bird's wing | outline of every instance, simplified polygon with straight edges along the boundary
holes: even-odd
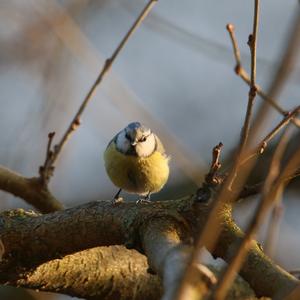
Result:
[[[160,152],[162,154],[167,157],[167,154],[166,153],[163,145],[159,138],[155,135],[153,136],[155,136],[156,144],[156,151]]]
[[[106,149],[109,148],[110,145],[114,142],[116,142],[117,137],[121,131],[117,133],[108,144],[106,148]]]

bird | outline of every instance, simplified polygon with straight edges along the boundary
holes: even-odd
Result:
[[[119,132],[114,137],[108,144],[104,153],[104,162],[106,171],[113,184],[119,188],[119,189],[113,200],[114,203],[122,202],[124,200],[120,196],[121,191],[125,190],[126,192],[138,194],[140,197],[135,203],[150,202],[150,198],[151,194],[160,191],[167,181],[169,176],[169,162],[170,158],[166,153],[163,145],[159,138],[147,127],[138,122],[132,122]]]

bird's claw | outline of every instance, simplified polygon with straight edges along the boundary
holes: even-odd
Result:
[[[116,197],[112,200],[112,204],[115,205],[117,205],[123,202],[124,202],[124,201],[123,197]]]
[[[148,199],[142,198],[141,198],[137,200],[136,203],[137,204],[148,204],[152,202]]]

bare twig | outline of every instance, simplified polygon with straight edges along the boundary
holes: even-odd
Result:
[[[285,133],[283,135],[277,147],[273,157],[269,172],[264,184],[262,197],[260,202],[256,210],[252,220],[246,232],[245,236],[243,240],[234,254],[227,267],[222,274],[218,282],[214,293],[212,299],[220,300],[224,299],[230,287],[246,256],[251,245],[253,239],[271,205],[280,197],[280,191],[282,187],[281,183],[273,188],[273,184],[280,171],[280,162],[286,146],[288,140]]]
[[[244,187],[239,194],[238,199],[240,199],[250,197],[258,194],[261,193],[262,189],[263,189],[264,181],[248,186],[244,186]],[[293,179],[300,176],[300,170],[296,170],[296,172],[290,175],[283,180],[286,182],[288,182]]]
[[[176,300],[185,300],[185,291],[188,287],[188,283],[191,279],[193,275],[191,266],[199,261],[201,250],[204,245],[213,248],[212,246],[216,244],[221,228],[217,221],[218,215],[224,203],[224,199],[227,199],[228,189],[230,190],[235,179],[237,171],[244,154],[248,139],[253,104],[256,94],[255,79],[256,81],[256,44],[258,27],[259,5],[259,0],[255,0],[254,13],[253,30],[248,42],[251,53],[251,83],[248,98],[247,110],[242,130],[240,142],[237,155],[232,169],[220,192],[211,205],[211,209],[208,215],[206,223],[199,235],[197,243],[189,264],[183,277],[183,279],[179,287]],[[234,53],[238,59],[239,57],[239,52]],[[214,237],[210,236],[213,231]]]
[[[259,0],[255,0],[254,14],[253,25],[253,32],[249,35],[248,44],[250,49],[251,55],[251,78],[249,94],[247,109],[241,137],[240,146],[240,153],[242,153],[248,140],[249,131],[250,127],[250,121],[252,114],[252,110],[255,97],[257,92],[256,87],[256,59],[257,37],[258,26],[259,6]]]
[[[53,153],[50,158],[45,162],[48,162],[44,165],[44,169],[41,175],[41,180],[46,183],[48,182],[53,171],[48,171],[52,168],[64,146],[72,134],[80,124],[80,119],[83,112],[95,93],[96,89],[101,83],[106,74],[108,73],[112,65],[120,52],[127,42],[130,37],[134,32],[140,25],[144,19],[149,13],[158,0],[150,0],[141,13],[132,26],[113,53],[111,57],[106,60],[102,69],[99,75],[87,94],[70,124],[59,143],[53,147]]]
[[[256,157],[260,154],[263,154],[270,141],[284,128],[292,121],[295,119],[300,112],[300,106],[299,106],[285,116],[282,121],[279,122],[263,139],[256,148],[249,153],[247,155],[240,163],[240,165],[242,165],[246,163],[250,160]]]
[[[254,101],[257,93],[256,84],[256,61],[257,35],[258,27],[259,5],[259,0],[255,0],[254,14],[253,21],[253,29],[252,34],[249,35],[248,40],[248,44],[250,49],[251,55],[251,70],[250,87],[248,95],[248,101],[245,119],[242,129],[239,147],[235,162],[233,168],[233,175],[229,185],[229,189],[232,189],[233,184],[237,174],[237,171],[240,165],[242,156],[243,156],[246,145],[247,145],[250,128],[250,122],[252,115]],[[239,50],[234,51],[237,61],[239,61],[240,57]],[[239,63],[236,68],[240,68],[240,61]],[[237,44],[235,41],[234,45],[237,46]],[[228,26],[228,27],[230,31],[230,26]]]
[[[269,141],[274,138],[274,137],[280,130],[288,125],[290,121],[294,120],[295,116],[296,118],[300,111],[300,106],[297,106],[292,112],[288,113],[286,117],[269,133],[263,140],[261,144],[261,148],[259,150],[260,153],[263,153]]]
[[[294,13],[294,19],[292,23],[291,28],[287,35],[287,41],[283,44],[285,48],[282,56],[279,60],[278,68],[277,69],[266,94],[271,98],[275,98],[279,95],[280,91],[287,80],[293,69],[296,64],[296,60],[300,46],[300,7],[296,7]],[[253,132],[259,132],[263,119],[264,123],[268,118],[269,111],[266,109],[268,105],[264,102],[260,106],[253,125]]]
[[[205,177],[205,181],[201,184],[203,185],[198,189],[196,193],[196,197],[195,201],[200,202],[208,202],[211,197],[211,193],[212,189],[221,184],[226,176],[221,176],[218,172],[221,167],[220,158],[221,150],[223,146],[221,142],[213,148],[212,153],[212,160],[209,172],[208,172]]]
[[[45,161],[43,165],[44,166],[40,166],[39,172],[42,183],[42,184],[45,188],[49,179],[52,175],[54,170],[53,166],[51,166],[47,167],[49,163],[49,161],[53,155],[53,151],[51,149],[52,142],[55,135],[55,132],[50,132],[48,135],[48,141],[46,153]]]
[[[251,80],[246,71],[242,66],[242,65],[239,48],[238,45],[235,35],[234,31],[234,27],[232,24],[228,24],[227,27],[226,27],[229,33],[232,42],[233,50],[236,62],[235,73],[239,76],[249,85],[251,85]],[[285,117],[288,113],[289,112],[285,110],[277,103],[278,101],[274,99],[269,96],[262,90],[260,86],[256,84],[256,90],[258,95],[270,105],[278,112]],[[298,127],[300,127],[300,120],[298,119],[293,119],[292,122]]]
[[[273,208],[267,230],[265,243],[264,244],[264,248],[265,252],[269,257],[273,258],[275,253],[276,245],[278,238],[280,222],[282,218],[283,214],[283,208],[282,199],[278,199],[278,202],[275,203]]]
[[[221,142],[213,148],[212,155],[212,160],[209,173],[206,175],[205,179],[206,183],[213,186],[216,185],[220,184],[222,180],[218,175],[217,173],[218,171],[221,167],[220,158],[221,150],[223,146],[223,145]]]

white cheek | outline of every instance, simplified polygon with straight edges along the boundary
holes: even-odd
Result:
[[[155,139],[153,134],[151,134],[147,139],[145,142],[141,142],[137,144],[136,149],[137,154],[142,157],[146,157],[152,154],[155,149],[156,143],[155,144]]]

